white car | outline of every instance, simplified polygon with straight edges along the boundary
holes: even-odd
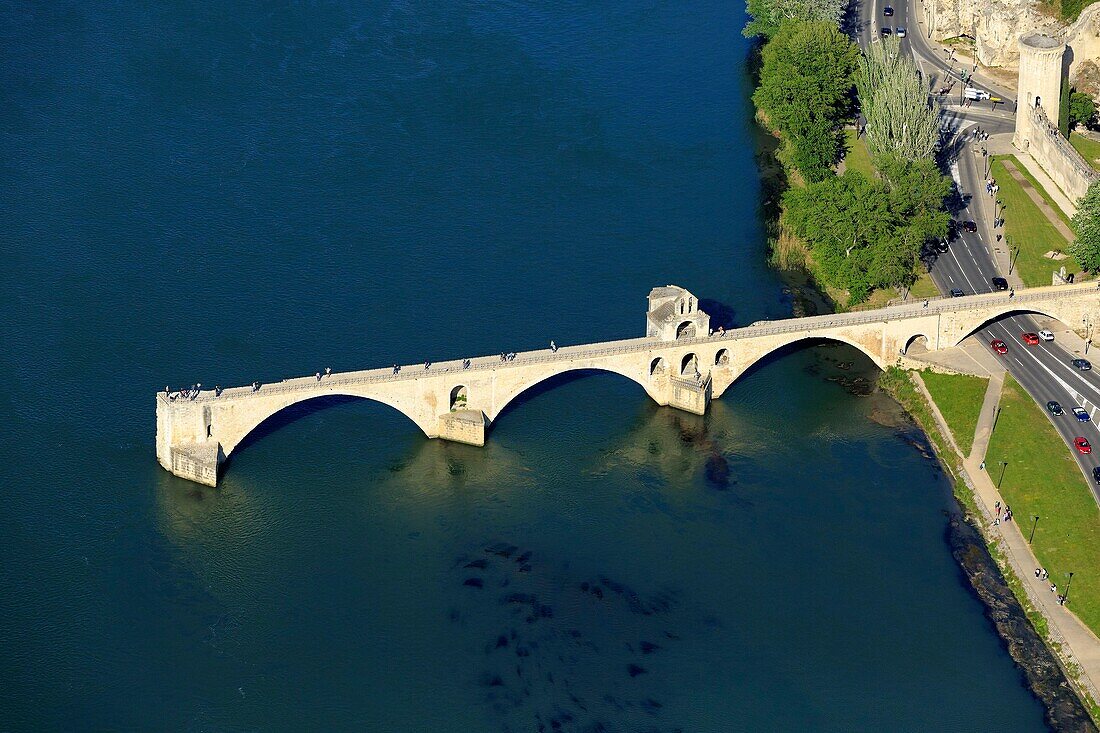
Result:
[[[1050,330],[1044,329],[1039,331],[1038,330],[1038,335],[1041,340],[1046,341],[1053,341],[1055,337],[1053,333]]]
[[[906,37],[906,28],[900,26],[896,28],[896,35],[900,38]]]

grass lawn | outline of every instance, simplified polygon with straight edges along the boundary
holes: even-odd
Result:
[[[1058,215],[1061,220],[1068,226],[1072,227],[1072,223],[1070,217],[1058,206],[1049,193],[1027,169],[1018,160],[1015,156],[1003,156],[1006,158],[1011,159],[1015,162],[1017,170],[1024,176],[1040,194],[1047,203]]]
[[[987,378],[965,375],[946,375],[926,371],[921,373],[921,377],[948,425],[956,442],[965,455],[970,454],[979,415],[986,391],[988,382]]]
[[[876,174],[865,138],[856,138],[857,131],[853,129],[845,129],[845,138],[846,153],[844,159],[846,167],[859,171],[869,178],[875,178]]]
[[[1070,571],[1075,572],[1070,593],[1071,609],[1095,632],[1100,632],[1100,510],[1067,447],[1054,430],[1042,410],[1010,376],[1006,380],[1001,402],[1002,410],[987,452],[987,469],[995,482],[1001,474],[1001,461],[1008,462],[1000,488],[1022,530],[1029,534],[1034,514],[1040,516],[1032,548],[1062,593]]]
[[[1070,141],[1073,146],[1092,167],[1100,170],[1100,143],[1084,136],[1076,132],[1072,132],[1070,136]]]
[[[1081,269],[1072,256],[1060,261],[1049,260],[1042,256],[1049,251],[1065,251],[1069,243],[1030,198],[1025,190],[1005,169],[1001,160],[997,159],[992,166],[992,175],[1000,186],[999,199],[1004,202],[1005,233],[1010,246],[1019,248],[1019,254],[1016,260],[1016,270],[1026,286],[1039,286],[1050,285],[1052,273],[1064,264],[1068,272],[1078,273]]]

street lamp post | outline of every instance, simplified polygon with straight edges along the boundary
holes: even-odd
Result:
[[[1015,246],[1013,255],[1010,261],[1010,266],[1008,270],[1008,274],[1011,275],[1013,270],[1014,264],[1018,256],[1020,250],[1018,246]]]
[[[1033,515],[1033,526],[1030,533],[1028,542],[1031,544],[1033,540],[1039,518],[1039,515]]]
[[[1070,587],[1074,573],[1069,571],[1068,576],[1069,580],[1067,582],[1066,591],[1063,595],[1063,603],[1068,602],[1068,599]]]
[[[1001,406],[998,406],[995,411],[993,424],[992,424],[990,432],[990,438],[995,431],[1001,412]]]
[[[1001,485],[1008,463],[1007,461],[1000,461],[1001,469],[1000,475],[998,479],[997,486],[998,490],[1000,489]]]

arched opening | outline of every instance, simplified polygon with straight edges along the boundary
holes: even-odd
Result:
[[[682,299],[679,304],[680,308],[680,314],[684,314],[685,312],[685,303]]]
[[[1025,308],[1019,308],[1008,310],[980,321],[976,321],[972,327],[962,329],[955,345],[961,344],[965,340],[989,327],[1006,322],[1009,327],[1009,335],[1013,340],[1018,337],[1021,332],[1043,329],[1058,330],[1074,330],[1071,325],[1052,315],[1036,310]],[[1011,322],[1015,317],[1023,317],[1027,320]],[[1078,327],[1083,331],[1083,327]]]
[[[1036,96],[1035,101],[1035,107],[1037,108],[1041,107],[1041,98],[1038,96]]]
[[[502,403],[496,414],[489,414],[494,429],[499,425],[503,417],[522,406],[537,400],[541,396],[558,388],[590,381],[598,382],[608,375],[615,375],[648,390],[649,386],[646,380],[636,373],[630,374],[601,368],[575,368],[562,371],[533,381],[516,389],[512,394],[496,396]],[[620,390],[621,386],[613,386],[613,383],[621,380],[612,379],[608,386],[600,389]],[[577,404],[587,405],[591,401],[586,398]],[[664,359],[655,360],[664,363]]]
[[[677,327],[676,336],[677,339],[683,339],[694,338],[696,335],[696,331],[695,324],[689,321],[684,321]]]
[[[460,385],[451,390],[450,397],[450,410],[454,411],[458,409],[463,409],[467,406],[468,394],[466,386]]]
[[[688,300],[687,309],[688,313],[694,312],[693,311],[694,307],[694,303],[693,298],[689,297]]]
[[[907,341],[903,350],[903,354],[908,355],[916,355],[926,353],[929,349],[929,345],[928,338],[922,334],[916,334]]]
[[[694,377],[699,374],[697,354],[692,353],[688,353],[683,358],[681,362],[680,373],[681,376]]]
[[[714,362],[715,366],[728,366],[730,357],[729,350],[730,349],[724,348],[719,350],[716,354]]]
[[[651,377],[664,375],[667,371],[667,362],[663,357],[659,357],[652,360],[649,369],[649,374]]]

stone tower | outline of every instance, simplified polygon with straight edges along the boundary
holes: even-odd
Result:
[[[1032,129],[1035,125],[1033,111],[1036,106],[1041,107],[1052,124],[1056,125],[1058,120],[1063,70],[1063,61],[1066,47],[1064,41],[1036,32],[1023,35],[1018,40],[1020,56],[1016,122],[1014,145],[1026,151],[1033,136]]]

